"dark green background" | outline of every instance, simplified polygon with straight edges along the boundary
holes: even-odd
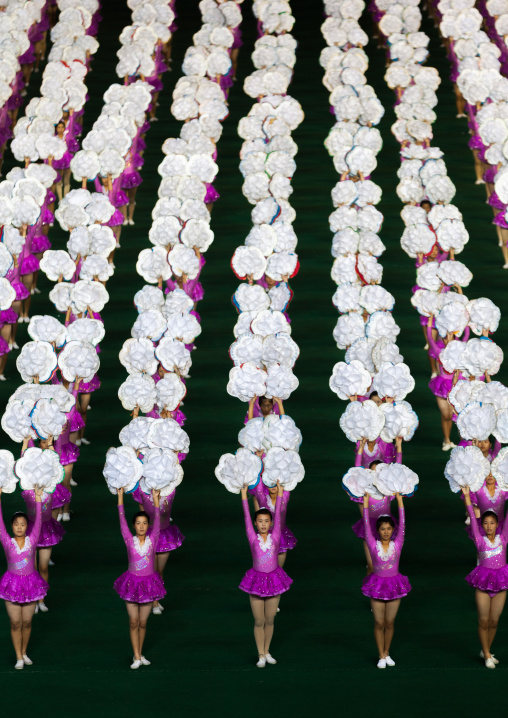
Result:
[[[380,127],[385,141],[373,179],[383,187],[384,286],[396,296],[395,317],[402,329],[398,344],[415,377],[416,388],[409,398],[420,419],[420,427],[403,458],[420,476],[420,489],[408,505],[408,532],[401,566],[412,582],[413,591],[401,604],[392,652],[397,668],[378,672],[369,604],[359,591],[365,568],[362,547],[349,529],[359,513],[341,489],[340,479],[353,460],[353,448],[338,427],[344,405],[327,388],[332,367],[342,356],[331,337],[337,315],[331,301],[335,286],[331,280],[330,192],[338,177],[322,144],[333,122],[318,60],[324,42],[320,32],[323,5],[317,0],[293,1],[298,60],[290,93],[301,102],[307,118],[293,135],[299,146],[291,202],[295,208],[301,270],[292,284],[295,296],[290,308],[294,337],[302,351],[295,368],[301,386],[286,406],[305,437],[301,452],[307,475],[290,502],[289,523],[300,541],[285,565],[295,584],[282,599],[272,649],[279,665],[257,670],[248,598],[236,588],[250,561],[239,498],[226,492],[213,475],[220,454],[235,450],[245,408],[226,393],[235,312],[229,300],[238,283],[229,267],[230,257],[250,229],[250,207],[241,194],[236,126],[252,105],[241,89],[244,76],[252,71],[250,56],[255,38],[255,23],[246,0],[238,80],[230,95],[230,112],[219,147],[217,188],[222,195],[211,217],[215,236],[202,276],[206,298],[200,303],[203,331],[197,342],[185,406],[191,447],[173,516],[187,538],[183,546],[171,556],[166,573],[166,613],[150,617],[145,652],[153,664],[136,672],[128,670],[131,656],[126,611],[111,585],[127,564],[113,496],[107,491],[101,470],[107,448],[118,443],[118,432],[129,419],[116,396],[125,374],[117,355],[136,317],[131,298],[142,283],[134,269],[138,252],[148,245],[149,214],[157,198],[162,141],[180,130],[168,111],[183,55],[201,21],[196,0],[178,0],[179,28],[174,37],[174,72],[165,75],[157,122],[149,130],[134,227],[124,228],[114,276],[108,284],[111,300],[104,312],[106,331],[101,360],[102,389],[93,397],[88,434],[93,445],[84,448],[75,473],[79,485],[73,499],[73,516],[64,542],[55,549],[47,614],[35,616],[30,652],[35,666],[16,672],[6,616],[0,622],[0,698],[3,710],[34,708],[43,715],[109,716],[164,711],[187,715],[286,713],[346,710],[362,715],[395,710],[421,716],[429,710],[469,715],[484,704],[484,697],[505,688],[506,663],[488,672],[480,662],[473,592],[463,580],[475,562],[473,547],[464,534],[461,501],[450,493],[445,478],[438,410],[428,387],[429,369],[418,318],[409,301],[415,276],[413,262],[400,250],[401,206],[395,193],[398,147],[391,135],[393,95],[383,81],[385,54],[369,42],[369,79],[387,111]],[[457,121],[447,61],[435,30],[426,20],[423,29],[431,35],[431,61],[442,75],[434,143],[444,150],[449,173],[458,188],[456,199],[470,233],[470,241],[460,258],[475,272],[468,297],[488,296],[506,310],[506,279],[483,187],[476,187],[465,119]],[[85,129],[89,129],[101,108],[103,93],[114,80],[119,31],[129,22],[129,11],[121,0],[104,0],[99,49],[90,77]],[[19,382],[12,355],[0,392],[1,408]],[[42,295],[34,298],[33,313],[53,312],[47,299],[50,283],[41,280]],[[496,643],[498,657],[508,659],[507,628],[502,622]],[[19,493],[4,500],[4,515],[22,504]],[[65,235],[56,226],[50,233],[56,247],[64,247]],[[495,340],[506,346],[504,323]],[[29,94],[36,92],[40,76],[34,75]],[[363,26],[371,34],[370,18],[364,17]],[[26,324],[17,335],[25,342]]]

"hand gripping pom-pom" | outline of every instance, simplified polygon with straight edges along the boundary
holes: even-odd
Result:
[[[354,442],[359,441],[364,438],[369,441],[373,441],[378,438],[384,425],[385,419],[384,415],[376,404],[371,399],[364,402],[355,401],[350,402],[346,410],[340,418],[340,425],[349,440]]]
[[[419,481],[417,474],[404,465],[396,463],[380,464],[374,473],[373,482],[383,496],[392,496],[398,493],[405,497],[412,496],[417,488]]]
[[[264,469],[262,477],[263,483],[269,487],[275,487],[278,480],[285,490],[292,491],[296,486],[305,477],[305,471],[299,455],[296,451],[282,449],[278,447],[270,448],[264,460]]]
[[[381,500],[383,496],[376,487],[373,482],[376,472],[372,470],[361,467],[352,467],[347,471],[342,480],[342,486],[350,496],[357,498],[363,497],[366,493],[375,500]]]
[[[455,493],[458,493],[462,487],[469,487],[470,491],[474,492],[479,490],[482,486],[491,469],[490,461],[484,457],[480,449],[474,446],[460,447],[460,446],[453,449],[449,460],[446,465],[444,473],[450,485],[451,490]]]
[[[14,467],[15,474],[19,479],[22,490],[34,490],[36,486],[43,489],[47,494],[55,492],[57,484],[61,483],[64,477],[64,468],[61,466],[58,454],[52,450],[44,450],[33,447],[26,450],[23,456],[15,462]]]
[[[241,448],[234,454],[225,454],[221,456],[218,466],[215,469],[215,474],[218,480],[232,493],[239,494],[241,490],[244,486],[254,486],[258,483],[263,467],[261,459],[252,452],[245,448]]]
[[[151,412],[156,402],[156,390],[155,383],[152,377],[146,374],[134,373],[129,375],[125,382],[119,387],[118,395],[124,409],[131,411],[138,409],[145,413]]]
[[[106,462],[103,470],[103,474],[106,480],[109,489],[112,494],[116,494],[118,489],[122,488],[129,492],[134,488],[141,478],[143,470],[143,466],[141,462],[138,458],[134,449],[129,446],[121,446],[121,447],[109,449],[106,455]]]

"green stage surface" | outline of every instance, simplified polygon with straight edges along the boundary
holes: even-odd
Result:
[[[380,127],[385,141],[373,179],[383,187],[384,286],[396,296],[395,318],[402,328],[399,346],[417,381],[410,400],[420,419],[420,427],[404,454],[404,461],[420,475],[420,490],[407,504],[407,536],[401,567],[414,586],[398,615],[392,654],[398,666],[378,672],[372,616],[360,589],[365,567],[362,546],[350,530],[359,513],[341,489],[341,476],[353,463],[353,448],[339,429],[339,417],[345,407],[328,389],[333,364],[343,358],[331,336],[338,315],[331,302],[335,286],[331,280],[330,192],[338,178],[322,144],[333,122],[318,60],[324,42],[320,32],[322,2],[292,0],[298,49],[294,80],[289,92],[302,103],[306,118],[294,135],[299,147],[291,201],[295,208],[301,270],[293,282],[294,296],[290,309],[294,337],[302,351],[295,368],[301,386],[286,406],[305,437],[301,452],[307,475],[290,502],[289,524],[300,541],[285,565],[295,584],[282,599],[272,648],[279,665],[258,671],[248,599],[237,587],[250,562],[239,498],[226,492],[213,475],[220,454],[235,450],[245,408],[225,392],[231,363],[228,356],[236,314],[230,299],[238,283],[228,264],[235,247],[242,244],[250,226],[250,207],[241,193],[236,126],[253,102],[242,93],[243,78],[249,73],[256,26],[247,0],[244,4],[244,46],[240,53],[239,76],[230,95],[230,112],[219,147],[217,187],[221,195],[211,218],[215,236],[202,276],[206,296],[199,306],[204,331],[197,341],[185,405],[191,447],[173,516],[187,538],[182,548],[172,554],[166,571],[166,613],[150,618],[145,650],[153,666],[132,672],[126,610],[111,585],[126,566],[126,554],[119,530],[115,498],[108,492],[102,475],[103,457],[129,419],[116,396],[125,375],[117,356],[136,316],[131,299],[143,283],[134,270],[138,252],[145,247],[160,178],[157,173],[163,139],[179,134],[179,126],[170,115],[171,95],[185,51],[200,23],[197,0],[179,0],[172,73],[165,74],[157,121],[149,130],[134,227],[123,228],[114,277],[107,283],[111,298],[104,313],[106,332],[101,355],[102,389],[93,396],[88,435],[93,445],[84,448],[75,473],[78,482],[66,538],[54,552],[55,567],[50,572],[49,614],[35,616],[30,651],[35,666],[16,672],[6,616],[0,618],[0,698],[3,716],[13,709],[36,709],[40,715],[121,716],[159,713],[189,716],[259,715],[264,713],[303,716],[326,710],[366,715],[396,711],[418,717],[433,709],[440,715],[467,715],[506,687],[506,662],[488,672],[480,662],[473,591],[463,578],[475,565],[475,549],[464,533],[464,510],[445,482],[438,410],[427,386],[430,373],[417,314],[410,304],[415,266],[398,245],[403,229],[397,195],[398,146],[391,135],[393,95],[384,82],[385,55],[372,39],[367,49],[371,65],[367,76],[387,111]],[[423,29],[431,35],[431,61],[442,75],[434,143],[443,149],[449,172],[458,189],[456,200],[471,235],[461,259],[475,272],[469,297],[490,296],[507,316],[506,279],[483,187],[476,187],[465,119],[457,120],[448,64],[435,29],[425,20]],[[86,107],[85,131],[101,109],[103,91],[114,81],[119,32],[129,21],[129,11],[122,0],[104,0],[99,49],[89,80],[90,101]],[[1,409],[20,380],[10,357],[5,384],[0,385]],[[53,312],[47,296],[51,284],[41,280],[32,313]],[[495,653],[508,660],[508,614],[499,628]],[[18,493],[3,500],[5,517],[22,502]],[[65,235],[56,227],[50,232],[55,247],[64,247]],[[506,349],[506,318],[495,339]],[[30,94],[36,93],[41,76],[33,75]],[[20,325],[19,340],[26,341],[26,325]],[[364,28],[371,34],[370,17],[364,16]],[[506,365],[499,378],[506,381]]]

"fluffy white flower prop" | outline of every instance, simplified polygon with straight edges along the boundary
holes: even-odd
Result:
[[[268,258],[265,271],[267,275],[276,281],[282,281],[285,276],[289,278],[295,275],[298,265],[298,258],[296,254],[288,252],[278,252],[273,254]]]
[[[271,415],[263,420],[263,426],[264,436],[263,445],[268,449],[274,447],[278,447],[287,450],[298,451],[302,441],[302,435],[292,418],[287,415],[278,416],[276,415]]]
[[[148,310],[138,315],[131,330],[131,336],[134,338],[148,338],[156,342],[161,338],[167,329],[167,322],[161,311],[157,309],[148,309]]]
[[[6,434],[14,441],[21,444],[25,438],[36,438],[31,422],[31,418],[30,414],[37,399],[32,400],[27,398],[23,401],[19,400],[10,401],[7,406],[1,420],[1,425]]]
[[[269,308],[270,304],[270,299],[267,293],[263,287],[256,284],[250,285],[246,283],[240,284],[233,297],[233,302],[240,312],[247,311],[254,311],[258,312]]]
[[[227,389],[228,394],[236,397],[243,401],[247,402],[255,396],[264,396],[266,389],[267,374],[261,369],[251,362],[247,362],[242,365],[233,367],[230,371]]]
[[[117,494],[118,489],[123,488],[128,492],[133,490],[141,478],[143,471],[143,464],[138,458],[134,449],[129,446],[122,446],[109,449],[106,455],[106,462],[103,471],[103,475],[105,478],[109,489],[112,494]]]
[[[347,313],[357,311],[361,311],[362,305],[360,304],[361,290],[360,286],[347,283],[338,287],[332,298],[332,301],[340,313]]]
[[[373,350],[377,344],[376,340],[365,337],[360,337],[359,339],[355,340],[351,346],[346,350],[345,357],[346,362],[350,363],[355,360],[358,360],[367,371],[372,375],[375,373],[376,369],[372,356]]]
[[[78,280],[72,287],[70,293],[70,297],[75,309],[79,313],[83,313],[89,310],[97,313],[101,312],[104,307],[109,300],[109,295],[105,287],[99,282],[83,280]]]
[[[155,383],[152,377],[145,374],[135,373],[129,375],[119,388],[118,395],[123,407],[128,411],[132,411],[137,408],[145,413],[150,412],[153,408],[157,398],[156,393]]]
[[[432,291],[439,291],[442,286],[442,282],[437,273],[440,265],[436,262],[432,262],[423,265],[417,269],[417,277],[416,282],[419,287]]]
[[[437,272],[438,277],[448,286],[458,285],[462,287],[468,287],[473,277],[472,272],[461,262],[455,260],[453,261],[448,260],[440,263]]]
[[[62,432],[67,421],[66,415],[61,411],[57,402],[47,398],[42,398],[37,401],[31,414],[32,420],[32,426],[39,439],[47,439],[51,436],[57,438]]]
[[[491,464],[491,472],[497,482],[497,485],[504,491],[508,491],[508,447],[503,447]]]
[[[362,316],[356,313],[352,313],[348,314],[344,314],[338,318],[338,320],[333,332],[333,336],[339,349],[346,349],[353,344],[356,340],[365,336],[365,324]]]
[[[114,265],[108,261],[105,257],[98,255],[92,254],[85,259],[81,267],[79,276],[82,280],[106,282],[113,274],[114,272]]]
[[[276,397],[285,400],[289,398],[293,391],[297,389],[299,385],[299,381],[290,368],[286,366],[278,364],[271,364],[268,368],[266,376],[266,385],[265,396],[272,398]]]
[[[27,343],[22,347],[21,352],[16,361],[16,366],[24,382],[34,382],[37,377],[40,384],[50,380],[54,373],[57,367],[57,357],[52,345],[44,341],[32,341]]]
[[[250,451],[255,452],[263,450],[265,437],[264,424],[264,419],[261,417],[250,419],[238,435],[238,440],[241,445]]]
[[[476,402],[471,402],[459,413],[457,421],[457,427],[462,438],[468,440],[484,440],[488,438],[496,426],[496,413],[493,405],[491,404]]]
[[[180,234],[181,242],[189,248],[193,249],[196,248],[203,252],[207,251],[214,239],[214,234],[206,220],[202,219],[189,219],[186,223]]]
[[[168,262],[174,275],[181,277],[185,275],[189,279],[194,279],[198,276],[200,269],[200,262],[194,251],[182,244],[180,245],[176,245],[169,253],[167,259]]]
[[[491,469],[490,461],[484,457],[480,449],[473,446],[457,447],[452,450],[450,458],[446,465],[444,473],[450,485],[451,490],[455,493],[458,493],[462,487],[469,487],[470,491],[474,492],[479,490],[483,484]]]
[[[148,445],[147,435],[151,424],[155,419],[147,417],[136,417],[129,422],[120,432],[119,437],[122,445],[130,447],[136,451],[147,449]]]
[[[266,260],[261,250],[253,246],[241,246],[236,249],[231,261],[231,265],[234,272],[237,277],[242,280],[251,277],[255,281],[261,279],[265,272],[266,268]]]
[[[446,372],[452,373],[456,370],[465,371],[464,360],[464,354],[466,347],[466,343],[458,340],[453,340],[448,343],[445,348],[441,350],[439,358]]]
[[[446,337],[449,332],[459,336],[463,333],[469,322],[469,315],[465,306],[459,301],[455,301],[445,304],[437,316],[435,324],[440,336]]]
[[[395,321],[391,313],[386,311],[376,311],[370,316],[365,328],[365,333],[367,337],[377,340],[384,338],[390,339],[390,341],[395,342],[397,337],[400,332],[400,328]]]
[[[91,344],[95,347],[101,342],[105,335],[105,331],[103,323],[99,320],[86,317],[86,318],[77,319],[66,328],[67,338],[69,340],[78,340],[87,342]]]
[[[186,312],[181,312],[179,313],[172,314],[167,317],[167,330],[165,336],[177,339],[185,344],[189,344],[195,340],[195,338],[201,334],[202,329],[200,324],[194,315]]]
[[[67,337],[67,331],[65,326],[54,317],[50,315],[36,315],[31,317],[28,329],[28,333],[31,339],[35,341],[44,341],[55,344],[58,349],[65,344]]]
[[[266,366],[274,362],[292,368],[294,365],[300,353],[299,347],[287,333],[282,332],[268,335],[263,339],[262,352],[262,363]]]
[[[352,396],[365,396],[372,382],[371,375],[358,360],[354,360],[348,363],[344,362],[339,362],[334,366],[332,375],[329,382],[330,388],[341,399],[345,400]]]
[[[408,402],[404,401],[398,401],[396,402],[383,404],[379,407],[385,416],[385,423],[380,435],[382,440],[388,443],[393,441],[398,437],[402,437],[404,441],[409,441],[413,436],[418,426],[419,422],[418,417]]]
[[[378,393],[381,398],[389,397],[401,402],[414,388],[415,382],[410,373],[409,367],[405,363],[394,364],[387,362],[380,367],[374,378],[372,388]]]
[[[261,338],[251,334],[241,334],[238,338],[230,347],[229,354],[236,367],[246,362],[252,362],[257,366],[264,362],[262,361],[263,353],[263,342]]]
[[[139,253],[136,268],[137,273],[147,282],[151,284],[155,284],[160,281],[165,281],[171,277],[172,270],[168,262],[166,249],[157,246],[152,248],[146,248]]]
[[[173,492],[183,479],[183,469],[180,465],[176,454],[172,451],[166,449],[154,448],[150,448],[145,453],[143,457],[142,466],[143,475],[140,484],[140,489],[146,493],[150,493],[153,489],[160,490],[162,496],[166,496]]]
[[[285,490],[292,491],[305,476],[305,471],[299,454],[295,451],[275,447],[269,449],[264,460],[264,468],[262,477],[263,483],[269,487],[275,487],[278,480]]]
[[[373,482],[376,472],[372,470],[361,467],[352,467],[347,471],[342,480],[343,487],[349,495],[358,498],[362,497],[367,494],[374,499],[379,500],[383,498],[383,496],[376,487]]]
[[[0,487],[3,493],[13,493],[17,485],[18,480],[14,473],[14,456],[10,451],[2,449],[0,452]]]
[[[486,338],[478,339],[474,338],[465,343],[465,348],[463,356],[463,364],[466,371],[471,375],[476,377],[480,377],[486,372],[492,376],[498,372],[503,361],[504,355],[501,347],[492,341]]]
[[[251,329],[253,333],[264,338],[272,334],[283,333],[291,334],[291,326],[282,312],[275,311],[268,309],[258,313],[251,323]]]
[[[407,497],[412,496],[416,490],[419,482],[419,479],[416,473],[403,464],[392,463],[379,465],[374,473],[373,482],[383,496],[392,496],[397,493]]]
[[[186,386],[178,375],[173,373],[167,373],[156,385],[156,390],[157,404],[160,410],[175,411],[185,396],[186,394]]]
[[[145,373],[149,375],[153,375],[157,369],[157,360],[155,357],[155,353],[153,344],[150,340],[145,338],[137,339],[132,338],[125,341],[119,355],[120,362],[125,367],[129,374],[140,373]]]
[[[150,285],[146,285],[134,295],[134,303],[139,313],[140,313],[155,309],[161,310],[165,305],[165,301],[163,292],[160,288]]]
[[[479,336],[486,330],[492,333],[496,331],[499,325],[501,314],[500,310],[489,298],[481,298],[468,302],[467,309],[469,315],[469,324],[473,332]]]
[[[377,439],[384,425],[385,419],[384,415],[376,404],[371,399],[364,402],[355,401],[350,402],[340,419],[340,425],[349,440],[355,442],[365,438],[371,441]]]
[[[474,380],[470,381],[462,379],[458,381],[456,385],[451,390],[449,394],[448,399],[458,415],[466,406],[472,402],[477,402],[485,400],[482,397],[484,384],[483,382]]]
[[[372,349],[372,360],[377,372],[386,361],[395,364],[403,363],[404,359],[399,350],[397,345],[387,337],[382,337],[376,341],[375,345]]]
[[[58,357],[58,365],[63,377],[68,381],[74,381],[80,378],[86,383],[91,381],[94,376],[99,369],[100,363],[95,347],[90,343],[85,341],[74,340],[68,342]]]
[[[246,448],[239,448],[235,454],[225,454],[221,456],[218,466],[215,469],[215,474],[218,480],[232,493],[239,494],[242,488],[247,485],[254,486],[258,483],[263,466],[261,459]]]
[[[371,285],[362,287],[360,294],[360,303],[365,310],[370,314],[380,311],[390,311],[394,308],[395,301],[394,297],[386,290],[383,287],[375,285]]]
[[[40,268],[46,275],[50,281],[55,282],[62,278],[69,282],[76,272],[76,265],[68,253],[63,250],[46,250],[40,262]]]
[[[172,314],[180,312],[190,312],[193,308],[194,304],[192,299],[188,296],[184,290],[179,288],[175,288],[166,295],[166,301],[162,311],[165,316],[168,317]]]
[[[182,342],[172,338],[167,337],[163,337],[155,350],[155,357],[161,364],[166,371],[171,372],[178,372],[181,376],[185,376],[190,369],[192,362],[189,351]]]
[[[151,424],[148,436],[148,446],[151,448],[159,448],[181,453],[188,453],[190,444],[189,436],[179,425],[176,421],[171,418],[165,419],[157,419]]]
[[[58,454],[52,450],[44,450],[33,447],[27,449],[22,457],[15,462],[14,467],[15,474],[19,479],[22,490],[32,490],[37,486],[44,489],[45,493],[53,493],[57,485],[64,479],[64,469],[60,463]]]

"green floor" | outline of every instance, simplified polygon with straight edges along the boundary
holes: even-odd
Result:
[[[195,353],[185,408],[191,447],[173,516],[188,539],[170,559],[166,576],[166,613],[150,619],[145,651],[153,666],[131,672],[126,611],[111,584],[125,568],[126,558],[118,527],[115,499],[107,490],[101,472],[107,447],[118,444],[118,432],[129,418],[115,395],[125,375],[117,356],[134,320],[133,294],[143,284],[135,272],[136,255],[145,245],[159,179],[156,173],[162,140],[179,132],[168,110],[183,54],[200,22],[196,0],[178,0],[179,29],[174,38],[174,72],[165,76],[157,122],[149,131],[135,226],[124,229],[114,277],[108,283],[111,299],[104,313],[106,332],[101,359],[102,388],[93,398],[89,429],[90,447],[84,449],[74,477],[78,480],[67,537],[55,551],[47,614],[35,617],[30,653],[35,665],[19,673],[14,670],[7,618],[0,620],[0,700],[4,711],[17,707],[26,695],[42,715],[118,716],[164,709],[186,716],[258,715],[279,710],[302,717],[311,711],[350,709],[361,716],[388,708],[423,716],[432,707],[444,713],[470,715],[490,688],[501,689],[507,676],[504,661],[496,671],[486,671],[479,659],[473,594],[463,578],[475,564],[473,547],[464,534],[462,504],[447,488],[437,408],[427,387],[429,371],[417,316],[409,303],[415,269],[400,247],[400,203],[395,193],[398,148],[391,134],[393,95],[383,81],[385,53],[369,44],[371,67],[367,76],[387,110],[381,128],[385,142],[374,178],[383,188],[384,286],[396,296],[395,317],[402,329],[398,344],[415,377],[417,386],[410,398],[421,425],[403,458],[420,476],[420,490],[408,504],[408,529],[401,570],[409,575],[414,590],[400,608],[392,654],[398,663],[396,669],[377,672],[371,613],[359,589],[365,569],[361,546],[349,529],[359,513],[341,489],[340,479],[353,460],[353,448],[338,427],[343,406],[327,388],[333,364],[342,358],[331,337],[337,314],[331,303],[330,190],[338,179],[322,143],[332,123],[318,59],[324,43],[319,30],[323,8],[319,0],[293,1],[298,60],[291,92],[302,104],[307,117],[294,136],[299,146],[292,202],[296,210],[301,271],[292,284],[295,294],[290,310],[294,337],[302,351],[295,368],[301,385],[286,406],[305,436],[301,452],[308,475],[291,500],[289,523],[300,543],[285,565],[295,584],[282,601],[272,649],[280,664],[260,671],[254,667],[255,651],[248,600],[236,587],[250,562],[238,497],[228,494],[212,473],[221,453],[234,451],[245,408],[225,393],[230,363],[228,352],[236,316],[229,300],[238,283],[229,267],[230,257],[249,231],[250,207],[241,194],[236,125],[252,104],[240,87],[249,71],[255,28],[248,0],[244,4],[244,46],[240,56],[239,78],[230,95],[230,113],[219,147],[217,187],[222,196],[213,213],[214,240],[202,276],[206,296],[199,308],[204,328]],[[456,120],[446,58],[431,24],[423,27],[432,36],[431,56],[442,77],[434,141],[443,151],[472,240],[461,257],[475,273],[469,297],[488,295],[505,312],[507,305],[501,258],[482,186],[476,188],[465,120]],[[124,1],[105,0],[99,50],[90,78],[86,122],[87,129],[100,110],[102,93],[113,80],[118,33],[130,20]],[[10,380],[0,387],[1,407],[20,381],[10,358],[7,373]],[[34,313],[52,311],[46,299],[50,283],[41,282],[42,295],[34,299]],[[506,622],[500,626],[496,654],[508,660]],[[5,515],[21,502],[18,494],[3,501]],[[54,246],[63,246],[65,236],[55,227]],[[504,347],[506,320],[495,339]],[[25,341],[26,325],[18,334]]]

